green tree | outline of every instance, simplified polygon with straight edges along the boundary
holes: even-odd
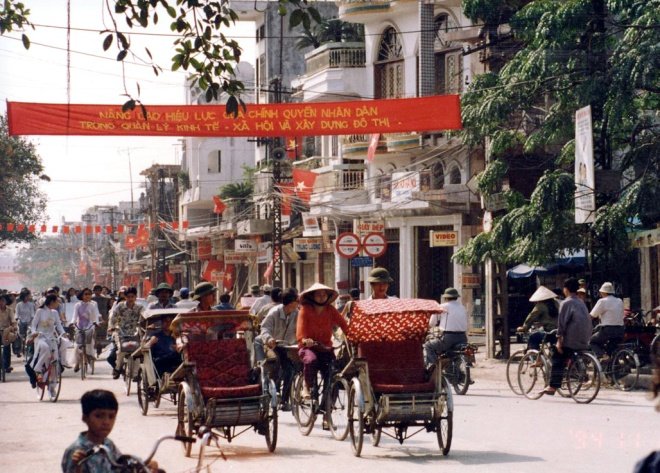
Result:
[[[326,43],[353,42],[364,42],[364,34],[363,25],[355,24],[335,18],[329,19],[324,19],[319,23],[310,28],[304,28],[303,31],[296,44],[297,49],[304,49],[308,47],[316,48]]]
[[[505,57],[506,61],[493,63],[493,71],[476,77],[462,100],[465,142],[472,145],[482,145],[488,140],[488,167],[479,177],[480,191],[485,195],[504,191],[508,205],[506,214],[496,217],[492,231],[475,237],[455,255],[464,264],[481,262],[490,257],[499,262],[547,263],[561,253],[587,247],[590,242],[601,253],[605,265],[611,268],[630,248],[627,232],[637,226],[653,226],[660,220],[660,154],[658,105],[660,53],[660,1],[616,0],[544,0],[526,1],[504,0],[463,0],[464,11],[471,19],[485,24],[492,57]],[[597,187],[597,211],[592,225],[575,225],[573,212],[574,112],[587,105],[592,105],[595,165],[597,171],[608,170],[620,176],[620,185],[610,189]],[[525,192],[513,185],[505,185],[514,169],[520,171],[521,163],[541,175],[532,192]],[[512,32],[501,33],[506,22]]]
[[[76,235],[61,235],[44,237],[30,243],[29,247],[20,249],[17,256],[17,272],[23,275],[23,283],[28,287],[38,290],[43,290],[54,285],[58,285],[63,288],[67,286],[80,287],[84,280],[75,277],[80,259],[79,249],[81,242],[76,240]]]
[[[230,7],[230,0],[209,1],[188,0],[103,0],[105,8],[110,14],[112,28],[102,32],[102,48],[106,51],[113,47],[117,50],[116,61],[124,61],[129,55],[143,61],[131,47],[130,36],[120,30],[119,22],[123,19],[128,28],[147,28],[152,24],[158,23],[162,14],[170,18],[170,29],[180,36],[174,40],[175,53],[172,59],[171,70],[183,69],[191,73],[191,87],[199,87],[205,91],[207,103],[216,100],[222,92],[230,95],[226,105],[228,113],[236,113],[243,104],[240,95],[245,87],[235,76],[235,64],[240,60],[241,50],[237,42],[225,36],[221,29],[231,26],[238,20],[238,14]],[[29,0],[4,0],[0,6],[0,33],[22,31],[28,27],[34,27],[29,21]],[[321,22],[320,13],[305,0],[278,0],[279,15],[285,16],[290,7],[289,25],[293,27],[300,25],[309,30],[313,21]],[[133,109],[138,106],[145,110],[140,100],[125,89],[125,94],[128,98],[123,109]],[[30,47],[29,37],[23,33],[23,43],[26,48]],[[157,64],[151,64],[156,75],[162,70]],[[147,48],[145,52],[150,62],[152,55]]]
[[[36,152],[34,144],[20,137],[9,136],[6,116],[0,116],[0,223],[3,227],[0,231],[0,247],[10,241],[17,242],[29,241],[35,238],[33,234],[26,230],[18,231],[15,227],[14,231],[7,231],[7,223],[29,225],[42,221],[45,215],[46,201],[45,197],[38,189],[38,180],[50,180],[43,172],[43,166],[40,158]]]

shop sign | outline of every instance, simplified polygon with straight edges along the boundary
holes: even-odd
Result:
[[[430,247],[449,247],[458,245],[458,232],[454,231],[430,231]]]
[[[318,220],[316,217],[311,216],[307,213],[302,213],[303,227],[303,237],[317,237],[323,235],[319,225]]]
[[[143,268],[141,265],[129,264],[127,269],[127,273],[130,274],[141,274],[143,270]]]
[[[362,238],[371,233],[384,233],[385,229],[384,221],[380,220],[354,220],[354,233],[358,235],[361,239]]]
[[[246,262],[248,254],[246,253],[233,251],[231,250],[226,250],[224,253],[224,261],[225,265],[234,264],[242,264]]]
[[[294,251],[299,252],[318,252],[322,251],[323,243],[321,238],[293,238],[293,247]]]
[[[475,289],[481,287],[481,278],[480,274],[470,273],[462,273],[462,288]]]
[[[360,257],[355,257],[351,259],[351,266],[354,267],[372,267],[373,265],[373,260],[371,257],[367,256],[358,256]]]
[[[213,282],[219,282],[223,281],[224,277],[224,271],[216,270],[212,270],[210,280]]]
[[[256,253],[258,249],[257,244],[255,240],[247,239],[236,239],[235,242],[235,248],[234,248],[237,253]]]
[[[272,259],[272,242],[263,242],[258,244],[257,261],[258,264],[269,263]]]
[[[168,267],[169,272],[173,274],[183,273],[183,265],[181,264],[169,264]]]
[[[391,202],[405,202],[413,200],[413,193],[420,191],[420,185],[419,172],[397,172],[392,173],[391,192]]]

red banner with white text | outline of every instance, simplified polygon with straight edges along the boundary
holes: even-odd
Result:
[[[146,107],[147,115],[146,119],[139,107],[132,111],[123,111],[120,105],[78,104],[59,104],[8,102],[7,109],[10,135],[86,135],[109,136],[207,136],[211,137],[268,136],[275,137],[416,132],[461,129],[460,99],[458,95],[443,95],[417,98],[316,103],[250,104],[236,117],[226,114],[224,105],[150,105]]]

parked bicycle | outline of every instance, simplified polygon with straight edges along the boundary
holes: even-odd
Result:
[[[443,374],[453,387],[456,394],[461,395],[465,395],[470,385],[474,383],[471,377],[470,368],[474,362],[474,354],[477,350],[476,346],[469,344],[461,344],[454,347],[450,350],[442,355],[441,360],[443,368]]]

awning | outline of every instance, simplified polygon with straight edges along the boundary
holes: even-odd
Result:
[[[567,272],[576,272],[584,270],[587,264],[586,257],[584,251],[579,251],[566,257],[556,259],[555,261],[544,266],[532,266],[525,264],[520,264],[512,268],[507,271],[507,277],[513,279],[527,278],[538,275],[550,275]]]
[[[548,273],[548,269],[541,266],[537,266],[533,267],[525,264],[520,264],[512,268],[507,271],[507,277],[513,279],[518,279],[531,277],[535,275],[542,275]]]

